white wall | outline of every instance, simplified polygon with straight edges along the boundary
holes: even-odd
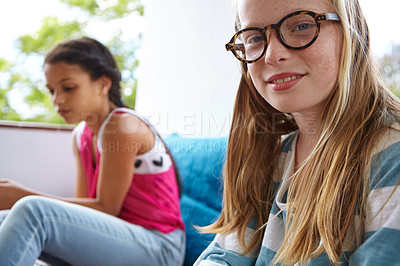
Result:
[[[137,110],[144,114],[159,130],[161,134],[167,135],[173,132],[177,132],[185,136],[211,136],[228,135],[234,100],[239,79],[240,68],[237,60],[224,47],[234,33],[233,7],[230,0],[147,0],[145,8],[145,17],[146,25],[144,33],[137,97]],[[11,179],[43,192],[64,196],[69,196],[73,194],[75,178],[75,164],[73,160],[70,132],[64,131],[10,128],[0,126],[0,179]]]
[[[0,179],[8,179],[16,181],[31,188],[47,193],[60,196],[72,196],[74,192],[75,180],[75,163],[73,157],[71,131],[48,130],[13,127],[0,127]]]
[[[240,74],[240,67],[237,60],[224,47],[234,33],[234,14],[231,0],[147,0],[145,7],[145,28],[143,36],[142,55],[140,59],[140,70],[136,103],[136,109],[149,118],[162,134],[166,135],[175,132],[188,136],[209,136],[228,135],[235,96]]]

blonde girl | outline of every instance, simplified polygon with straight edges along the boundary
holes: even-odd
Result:
[[[236,99],[224,175],[224,206],[220,217],[215,223],[202,229],[207,232],[217,233],[215,239],[197,260],[196,265],[300,265],[304,264],[321,265],[400,265],[400,192],[398,188],[400,175],[400,102],[385,86],[380,79],[370,53],[368,27],[357,0],[237,0],[237,32],[226,46],[242,63],[242,76]]]

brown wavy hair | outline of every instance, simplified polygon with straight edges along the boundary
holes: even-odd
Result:
[[[336,86],[325,108],[321,125],[318,129],[319,139],[313,150],[293,176],[288,195],[287,223],[283,243],[273,261],[292,266],[296,262],[305,263],[311,258],[326,252],[332,263],[339,263],[340,253],[348,227],[353,221],[354,209],[359,209],[362,215],[368,189],[364,184],[369,184],[368,180],[364,180],[364,172],[371,156],[373,147],[388,127],[387,121],[400,120],[400,104],[398,99],[387,89],[375,67],[370,51],[370,41],[368,27],[359,4],[357,0],[327,0],[341,19],[343,40],[338,79]],[[279,112],[266,102],[253,86],[246,64],[242,64],[242,75],[235,102],[233,119],[228,142],[227,158],[224,170],[224,179],[223,210],[218,220],[213,224],[202,229],[206,232],[219,233],[229,233],[236,232],[245,255],[260,245],[264,232],[263,227],[268,221],[273,199],[272,182],[281,148],[281,137],[298,129],[291,115]],[[251,242],[245,244],[244,235],[247,225],[254,216],[257,220],[258,228]],[[240,29],[240,20],[236,24]],[[322,238],[323,244],[319,245]]]

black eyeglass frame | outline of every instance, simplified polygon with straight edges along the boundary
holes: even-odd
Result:
[[[253,63],[261,59],[265,55],[268,45],[268,40],[266,36],[267,31],[275,30],[280,41],[286,48],[295,50],[299,50],[304,49],[310,46],[315,42],[319,35],[320,29],[320,24],[324,21],[340,21],[338,14],[334,13],[314,13],[316,12],[302,10],[291,13],[282,18],[277,24],[272,24],[268,25],[263,28],[253,27],[249,27],[241,30],[237,32],[225,46],[227,51],[231,51],[236,58],[242,62],[249,64],[249,63]],[[306,14],[312,16],[315,20],[317,26],[317,30],[315,35],[313,39],[307,44],[303,46],[299,47],[294,47],[287,44],[283,38],[280,32],[280,28],[284,21],[291,17],[301,14]],[[248,60],[244,59],[237,54],[235,42],[238,36],[242,33],[250,30],[254,30],[259,31],[265,42],[263,51],[259,57],[252,60]]]

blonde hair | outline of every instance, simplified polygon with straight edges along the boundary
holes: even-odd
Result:
[[[364,172],[371,155],[374,145],[387,127],[387,121],[399,120],[400,104],[398,99],[385,87],[375,67],[370,53],[368,28],[357,0],[327,0],[341,19],[343,39],[340,67],[336,88],[330,98],[325,110],[319,130],[319,139],[312,152],[292,178],[287,201],[287,219],[283,243],[273,261],[285,264],[306,263],[311,258],[326,252],[332,263],[339,263],[339,258],[344,239],[356,209],[362,212],[368,187],[368,180],[364,180]],[[232,124],[228,144],[227,159],[224,171],[224,205],[220,218],[213,224],[202,229],[207,232],[218,233],[237,232],[239,242],[247,254],[259,245],[264,234],[263,225],[267,223],[273,199],[272,183],[281,147],[281,136],[297,130],[297,125],[291,116],[277,111],[265,101],[255,89],[244,63],[242,76],[236,98]],[[245,243],[244,235],[247,225],[254,216],[259,227],[251,243]],[[300,176],[307,177],[300,180]]]

